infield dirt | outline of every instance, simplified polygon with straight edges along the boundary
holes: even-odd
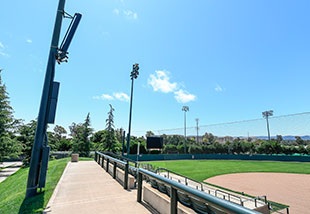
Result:
[[[302,174],[278,173],[237,173],[235,174],[229,174],[217,176],[210,178],[205,180],[205,182],[227,188],[236,191],[245,193],[254,196],[261,196],[266,195],[268,200],[288,205],[290,206],[290,214],[306,214],[310,213],[310,175]]]

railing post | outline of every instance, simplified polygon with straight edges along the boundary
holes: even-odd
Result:
[[[95,151],[95,160],[97,163],[97,151]]]
[[[114,161],[113,175],[113,178],[116,179],[116,172],[117,166],[117,162]]]
[[[138,182],[137,198],[137,202],[141,202],[142,198],[142,172],[141,174],[138,170],[137,176]]]
[[[138,176],[137,173],[136,171],[135,176],[134,188],[136,188],[137,180],[138,179],[137,176]],[[136,167],[136,170],[138,165],[136,161],[135,163],[135,169]]]
[[[289,214],[289,207],[286,208],[287,214]]]
[[[102,158],[101,167],[104,168],[104,156],[102,156]]]
[[[171,186],[170,188],[171,188],[170,204],[170,214],[177,214],[177,190]]]
[[[125,169],[124,180],[124,186],[123,184],[124,188],[124,189],[128,189],[128,169],[129,167],[128,160],[125,165]]]
[[[106,166],[106,172],[110,173],[109,172],[109,158],[107,158],[107,159],[106,163],[107,161]]]

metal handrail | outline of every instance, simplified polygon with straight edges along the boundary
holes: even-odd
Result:
[[[157,168],[155,172],[157,173],[161,170],[163,170],[167,172],[168,174],[168,179],[169,177],[169,173],[171,173],[184,178],[185,180],[185,185],[188,185],[187,180],[193,181],[201,185],[201,190],[204,191],[203,185],[204,184],[200,182],[191,178],[185,176],[177,173],[165,168]],[[215,189],[207,187],[209,188],[206,189],[211,189],[215,191],[215,195],[217,198],[217,192],[221,192],[222,193],[228,195],[228,201],[232,201],[230,199],[230,197],[234,197],[238,199],[240,201],[240,205],[243,206],[244,204],[244,200],[243,202],[241,197],[230,193],[219,189]]]
[[[228,201],[232,201],[230,199],[230,197],[234,197],[240,200],[240,205],[243,206],[244,202],[243,202],[241,197],[230,193],[228,193],[222,190],[218,189],[215,190],[215,195],[217,198],[217,192],[219,192],[223,194],[221,195],[225,194],[228,195]]]
[[[102,152],[97,152],[98,155],[105,156],[103,157],[110,159],[108,160],[113,160],[111,161],[119,163],[123,165],[124,165],[128,164],[125,162],[120,160],[105,154],[101,153]]]
[[[129,158],[115,154],[111,152],[102,152],[103,154],[108,155],[112,157],[115,157],[121,160],[124,160],[135,164],[136,166],[137,162]]]
[[[286,210],[286,214],[289,214],[289,206],[282,205],[268,201],[270,202],[268,202],[269,204],[270,211],[271,210],[274,212],[278,213],[282,213],[284,212],[279,212],[280,210],[284,210],[284,209]],[[279,207],[281,209],[277,210],[274,210],[273,206]]]
[[[106,171],[109,172],[109,167],[110,161],[114,163],[113,169],[113,173],[112,175],[115,180],[116,178],[116,173],[117,167],[119,164],[124,166],[124,181],[123,185],[124,189],[128,189],[128,179],[129,165],[128,161],[126,162],[122,161],[105,154],[96,151],[95,154],[95,161],[99,163],[100,163],[100,156],[101,158],[101,166],[104,167],[104,162],[106,158]],[[99,159],[98,157],[99,155]]]
[[[142,175],[150,177],[167,185],[171,188],[171,194],[170,198],[171,202],[171,214],[177,214],[177,191],[185,192],[188,195],[192,197],[197,198],[203,202],[209,204],[207,205],[228,213],[237,214],[259,214],[259,212],[243,207],[237,204],[233,203],[227,201],[198,190],[192,188],[185,185],[169,179],[149,171],[139,168],[138,171],[138,188],[137,201],[141,203],[142,197]]]
[[[188,185],[188,181],[187,183],[188,180],[195,182],[199,184],[201,188],[201,191],[204,191],[203,185],[204,184],[200,182],[191,178],[185,176],[177,173],[165,168],[157,168],[155,172],[157,173],[158,171],[163,170],[167,171],[168,173],[168,179],[169,177],[169,173],[171,173],[184,178],[185,182],[185,185]]]

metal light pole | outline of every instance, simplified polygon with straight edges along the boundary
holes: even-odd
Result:
[[[199,135],[199,128],[198,124],[199,122],[199,118],[194,119],[196,120],[196,126],[197,136],[196,140],[198,145],[199,141],[198,143],[199,139],[198,141]]]
[[[129,125],[127,139],[127,155],[129,155],[130,151],[130,142],[131,126],[132,109],[133,92],[134,79],[138,79],[137,78],[139,74],[139,64],[137,63],[133,65],[133,67],[132,71],[130,75],[132,81],[131,88],[131,95],[130,104],[129,121]]]
[[[139,161],[140,147],[140,141],[138,141],[137,154],[137,163]]]
[[[122,149],[122,156],[124,156],[125,150],[124,152],[125,148],[125,142],[126,136],[125,135],[125,131],[123,131],[123,136]]]
[[[270,136],[269,123],[269,116],[273,116],[273,110],[268,110],[270,111],[266,111],[262,112],[263,117],[266,119],[267,123],[268,138],[269,142],[271,140]]]
[[[186,112],[189,111],[189,107],[187,106],[183,106],[182,109],[183,112],[184,110],[184,135],[185,139],[184,146],[184,152],[186,155]]]
[[[67,62],[67,51],[74,35],[81,18],[81,14],[75,14],[74,17],[67,14],[64,10],[65,0],[59,0],[59,1],[51,44],[48,61],[45,77],[41,100],[34,142],[33,144],[30,165],[27,183],[26,198],[34,196],[37,192],[37,188],[44,188],[45,186],[46,176],[48,165],[49,150],[46,130],[48,123],[54,123],[57,103],[60,82],[54,82],[56,60],[58,63]],[[63,18],[68,18],[72,19],[71,23],[63,41],[59,48],[59,40]]]

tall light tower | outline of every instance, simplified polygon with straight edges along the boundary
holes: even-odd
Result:
[[[199,142],[199,127],[198,122],[199,124],[199,118],[194,119],[196,120],[196,128],[197,134],[197,138],[196,139],[198,145]]]
[[[189,111],[189,107],[187,106],[183,106],[182,109],[183,112],[184,110],[184,135],[185,139],[184,146],[184,152],[186,155],[186,112]]]
[[[267,123],[268,138],[269,142],[271,140],[270,137],[269,122],[269,117],[272,116],[273,116],[273,110],[268,110],[270,111],[266,111],[262,112],[263,117],[266,119]]]
[[[55,72],[55,66],[56,62],[59,64],[63,62],[67,62],[68,56],[68,49],[78,26],[82,16],[81,14],[77,13],[73,16],[65,12],[64,8],[65,4],[65,0],[59,0],[54,28],[46,71],[38,117],[34,141],[32,149],[30,164],[28,175],[26,194],[26,198],[32,197],[37,194],[37,189],[40,188],[40,192],[45,187],[50,147],[48,146],[47,125],[54,123],[59,89],[60,83],[55,81],[54,82]],[[59,42],[63,18],[67,18],[71,19],[71,23],[60,46],[59,47]]]
[[[133,66],[132,72],[131,72],[130,76],[132,81],[131,88],[131,93],[130,106],[129,121],[129,125],[127,139],[127,155],[129,155],[130,149],[130,142],[131,126],[132,109],[133,92],[134,79],[138,79],[137,78],[139,74],[139,64],[137,63],[136,62]]]

